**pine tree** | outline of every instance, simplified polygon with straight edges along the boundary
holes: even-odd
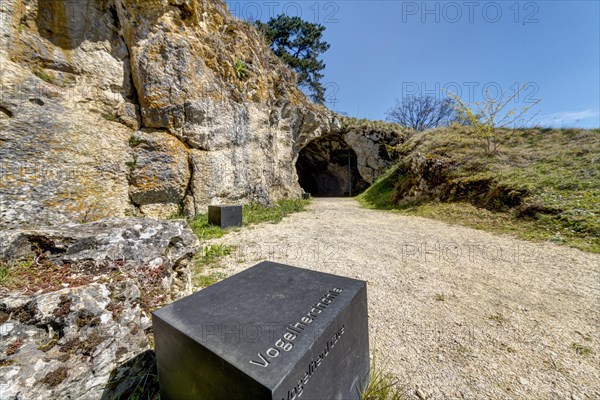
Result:
[[[325,63],[318,59],[320,55],[329,49],[330,45],[322,40],[322,34],[326,28],[322,25],[303,20],[299,17],[292,17],[280,15],[264,23],[257,21],[255,23],[258,29],[263,35],[277,56],[293,69],[295,70],[298,76],[298,85],[309,90],[312,100],[322,105],[325,100],[325,89],[320,81],[324,75],[320,72],[326,67]]]

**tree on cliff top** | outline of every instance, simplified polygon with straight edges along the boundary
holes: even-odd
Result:
[[[270,45],[276,55],[297,72],[299,85],[309,90],[312,98],[316,103],[323,104],[325,100],[325,89],[320,81],[324,76],[320,72],[326,67],[325,63],[317,58],[331,46],[321,38],[326,28],[322,25],[305,21],[298,17],[291,17],[280,14],[277,18],[272,18],[266,23],[255,21],[256,26]]]

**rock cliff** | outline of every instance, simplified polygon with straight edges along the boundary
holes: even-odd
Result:
[[[275,199],[301,194],[294,164],[301,146],[325,132],[338,129],[341,123],[333,113],[310,102],[296,87],[294,74],[273,55],[252,26],[230,16],[224,3],[217,0],[191,1],[180,0],[138,1],[133,0],[62,2],[47,0],[7,0],[0,5],[2,23],[0,48],[2,97],[0,101],[0,149],[2,176],[0,184],[1,226],[46,225],[96,220],[103,217],[132,215],[164,217],[177,212],[192,214],[203,211],[209,203],[254,201],[267,204]],[[235,65],[240,60],[246,66],[242,74],[236,73]]]

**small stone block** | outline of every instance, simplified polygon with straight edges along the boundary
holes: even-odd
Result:
[[[331,399],[359,400],[359,392],[368,383],[369,367],[369,350],[366,282],[270,262],[264,262],[154,312],[152,317],[161,396],[162,400],[302,400]]]
[[[209,224],[220,226],[223,229],[230,227],[237,227],[242,226],[242,206],[228,206],[217,205],[213,206],[209,206],[208,213],[208,220]]]
[[[305,199],[309,199],[311,198],[311,194],[309,193],[304,192],[302,195],[302,198]]]

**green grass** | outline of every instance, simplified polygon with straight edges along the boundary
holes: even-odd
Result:
[[[380,177],[364,192],[357,197],[358,201],[364,206],[368,208],[372,208],[389,210],[396,208],[393,201],[393,197],[395,192],[395,182],[397,178],[397,167],[393,167]]]
[[[217,263],[219,259],[226,256],[230,254],[235,250],[235,246],[226,245],[222,244],[215,244],[205,247],[194,259],[194,265],[202,267],[213,266]]]
[[[10,276],[11,269],[10,265],[7,264],[3,262],[1,263],[0,264],[0,286],[4,285],[8,280]]]
[[[194,275],[192,282],[194,286],[202,288],[207,287],[219,282],[227,277],[227,275],[221,272],[215,271],[202,274]]]
[[[360,392],[360,400],[401,400],[408,399],[406,391],[402,389],[397,378],[379,365],[376,360],[376,357],[373,357],[370,372],[369,383],[367,387]]]
[[[196,254],[193,259],[192,276],[192,282],[195,287],[206,287],[218,282],[226,277],[226,274],[214,270],[224,268],[219,261],[222,258],[230,254],[235,250],[235,246],[220,244],[215,244],[204,247],[202,251]]]
[[[303,211],[310,202],[310,200],[298,199],[285,199],[279,201],[270,207],[255,204],[245,205],[243,208],[243,226],[266,222],[275,223],[279,222],[285,217],[296,212]],[[223,236],[228,230],[238,228],[221,229],[220,227],[209,224],[207,214],[199,214],[188,221],[190,227],[200,240],[206,239],[219,238]]]
[[[31,72],[39,78],[46,82],[51,84],[55,84],[55,80],[52,76],[47,73],[42,69],[35,69]]]
[[[594,354],[594,351],[590,348],[586,346],[582,345],[578,343],[572,343],[571,346],[572,349],[575,350],[576,354],[584,356]]]
[[[188,224],[194,233],[200,240],[207,239],[218,238],[222,237],[227,230],[222,229],[218,226],[208,224],[208,218],[207,214],[198,214],[192,219],[188,220]]]
[[[274,223],[280,222],[284,218],[289,215],[297,212],[304,211],[306,207],[310,204],[310,200],[306,199],[287,199],[279,201],[272,207],[268,207],[252,204],[244,206],[243,213],[243,224],[248,225],[267,222]]]
[[[537,241],[552,241],[592,252],[600,252],[600,141],[600,130],[559,129],[555,130],[539,129],[528,129],[500,132],[499,154],[495,156],[486,155],[475,139],[464,135],[457,126],[414,134],[398,150],[403,156],[399,164],[379,179],[366,191],[357,198],[363,206],[380,209],[397,210],[405,214],[437,219],[499,233],[507,233],[525,239]],[[417,152],[428,158],[440,160],[451,166],[445,183],[467,185],[474,182],[490,180],[495,188],[502,188],[505,193],[514,193],[522,204],[508,208],[499,199],[495,199],[492,191],[467,193],[466,198],[456,202],[449,198],[442,198],[440,203],[425,198],[408,204],[394,199],[403,199],[402,190],[411,184],[411,177],[405,173],[410,159]]]
[[[34,254],[15,260],[7,261],[9,262],[0,261],[0,286],[13,289],[22,287],[27,285],[28,282],[26,278],[34,271]]]
[[[214,244],[205,247],[193,258],[192,278],[192,282],[195,287],[206,287],[218,282],[226,277],[227,275],[217,270],[224,267],[220,264],[220,259],[230,254],[235,250],[235,246],[223,244]],[[298,199],[288,199],[279,201],[274,206],[268,207],[254,204],[243,206],[243,226],[261,223],[276,223],[280,221],[285,217],[296,212],[303,211],[310,202],[310,200]],[[188,220],[189,225],[193,232],[197,235],[200,240],[205,240],[222,237],[227,232],[238,228],[221,229],[219,226],[210,225],[206,214],[199,214],[195,218]]]
[[[510,213],[492,211],[474,206],[468,203],[459,202],[457,203],[426,203],[402,208],[397,211],[403,214],[439,220],[451,224],[456,224],[500,234],[508,234],[528,241],[537,242],[548,241],[571,246],[586,251],[600,253],[600,239],[583,236],[565,229],[557,228],[544,221],[519,218]]]

